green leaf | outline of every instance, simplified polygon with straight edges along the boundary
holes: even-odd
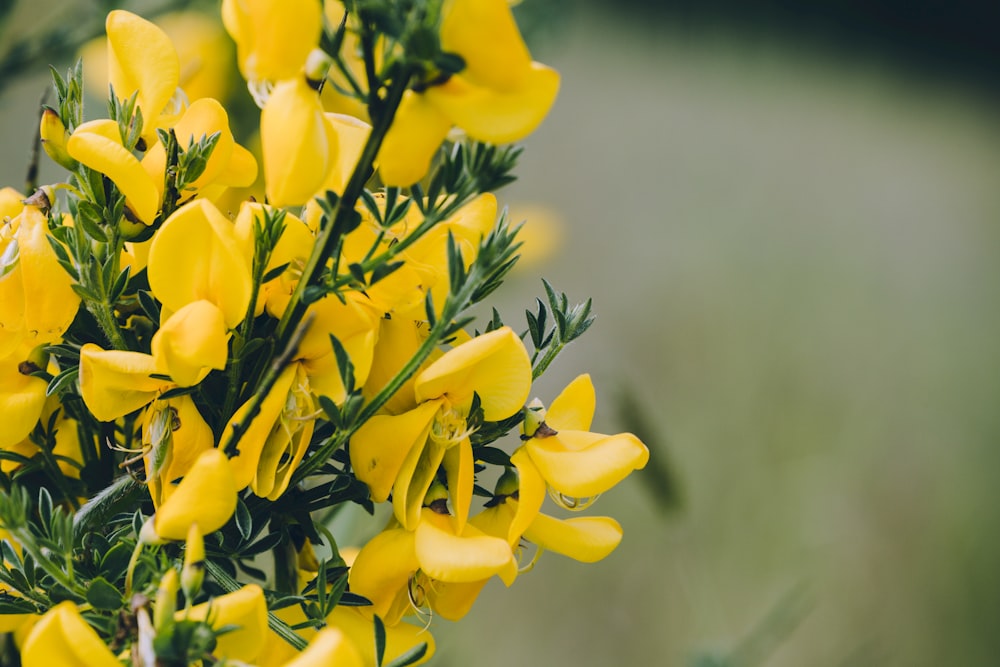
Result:
[[[95,609],[104,610],[116,610],[120,609],[123,603],[122,596],[118,589],[102,577],[97,577],[91,583],[86,592],[86,599]]]
[[[385,667],[405,667],[419,662],[425,655],[428,649],[427,643],[422,643],[399,656]]]
[[[380,617],[376,614],[374,617],[374,630],[375,646],[376,664],[381,667],[384,658],[386,639],[386,633],[384,624]]]
[[[238,530],[244,542],[252,536],[253,522],[251,515],[246,505],[241,498],[238,498],[235,513],[235,522]]]

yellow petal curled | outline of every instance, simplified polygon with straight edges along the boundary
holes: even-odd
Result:
[[[557,397],[553,400],[546,413],[545,420],[546,424],[557,431],[562,430],[569,430],[586,431],[590,428],[596,407],[596,394],[589,374],[582,374],[569,383]]]
[[[222,311],[210,301],[198,300],[184,306],[172,314],[153,337],[151,345],[153,354],[160,372],[170,376],[175,383],[183,387],[192,386],[199,383],[212,369],[225,370],[228,354],[228,341],[230,337]]]
[[[204,535],[219,529],[229,520],[236,508],[237,492],[228,460],[221,450],[213,449],[203,452],[180,483],[175,491],[157,511],[151,520],[158,540],[185,540],[192,524],[197,524]]]
[[[105,119],[87,122],[77,127],[67,142],[67,150],[72,157],[88,167],[105,175],[116,185],[125,197],[128,206],[142,222],[148,225],[153,222],[159,209],[159,190],[157,185],[142,166],[139,160],[122,145],[117,122]]]
[[[171,386],[170,382],[150,377],[157,372],[154,356],[132,351],[104,350],[94,344],[89,343],[81,346],[79,379],[81,395],[88,409],[100,421],[112,421],[142,407],[150,402],[162,391]]]
[[[507,326],[479,336],[450,350],[417,376],[414,389],[418,401],[445,395],[455,405],[467,405],[475,391],[480,395],[485,420],[494,421],[511,416],[522,407],[530,392],[531,378],[531,363],[521,339]]]
[[[121,663],[116,659],[96,632],[83,619],[72,602],[65,601],[52,608],[34,625],[23,645],[21,655],[23,667],[121,667]]]
[[[553,489],[568,496],[581,498],[595,496],[608,490],[634,470],[643,468],[648,460],[648,449],[637,437],[629,433],[607,436],[577,431],[560,431],[556,436],[530,439],[525,446],[538,470]]]
[[[581,562],[590,563],[603,559],[615,549],[622,539],[622,530],[617,521],[608,517],[576,517],[564,520],[559,520],[543,514],[539,514],[525,533],[525,538],[546,550],[561,554]]]

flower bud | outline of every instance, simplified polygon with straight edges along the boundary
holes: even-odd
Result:
[[[59,165],[69,170],[74,170],[79,163],[67,152],[66,145],[69,135],[65,126],[57,113],[51,109],[44,107],[40,124],[40,138],[42,146],[48,156]]]
[[[168,630],[173,625],[176,608],[176,598],[178,590],[178,574],[172,567],[163,574],[157,590],[153,621],[157,634],[161,634]]]
[[[198,524],[192,524],[188,532],[184,560],[181,575],[181,586],[188,604],[194,599],[200,590],[204,579],[205,555],[203,536]]]

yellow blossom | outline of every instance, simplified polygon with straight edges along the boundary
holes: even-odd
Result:
[[[222,16],[225,27],[237,45],[239,68],[247,82],[278,81],[294,77],[304,65],[309,54],[318,45],[322,27],[321,3],[314,0],[222,0]]]
[[[94,629],[89,626],[80,615],[75,605],[70,601],[64,601],[49,610],[34,626],[28,635],[22,647],[21,658],[24,667],[121,667],[121,663],[114,656]]]
[[[0,357],[10,354],[17,345],[32,346],[59,341],[75,317],[80,303],[80,298],[72,289],[73,280],[59,262],[49,240],[47,216],[34,206],[25,206],[18,216],[0,228],[0,333]]]
[[[316,194],[327,179],[328,172],[336,163],[338,147],[338,134],[330,119],[325,116],[317,93],[299,76],[276,84],[261,114],[261,137],[266,191],[269,203],[277,207],[303,205]]]
[[[176,51],[168,36],[156,25],[130,12],[115,9],[107,15],[106,25],[108,49],[109,80],[118,99],[126,99],[137,93],[137,107],[141,110],[144,121],[143,132],[149,143],[155,141],[155,128],[172,126],[181,110],[176,98],[180,77],[180,62]]]
[[[444,7],[441,28],[441,45],[443,50],[461,56],[465,63],[464,69],[420,93],[408,91],[380,150],[378,160],[383,181],[388,185],[406,186],[418,181],[426,173],[434,154],[452,126],[458,126],[474,139],[491,143],[505,143],[523,139],[539,125],[553,104],[559,85],[559,76],[556,71],[539,63],[532,62],[506,0],[450,0]]]
[[[224,370],[227,362],[229,333],[222,310],[212,302],[202,299],[182,306],[167,319],[152,338],[152,350],[159,372],[169,376],[177,385],[185,387],[197,384],[212,370]]]
[[[158,508],[174,493],[180,480],[188,473],[201,454],[213,448],[214,438],[211,429],[201,416],[190,395],[182,395],[165,400],[156,400],[143,412],[142,425],[142,439],[146,480],[154,507]]]
[[[531,460],[553,491],[573,504],[574,499],[594,497],[614,486],[632,471],[644,467],[648,459],[648,448],[630,432],[610,436],[588,432],[595,407],[595,394],[589,375],[581,375],[571,382],[553,402],[544,415],[545,428],[539,428],[525,434],[529,437],[524,446]]]
[[[172,383],[152,377],[158,370],[155,358],[151,355],[130,351],[104,350],[92,342],[81,346],[79,379],[81,396],[89,411],[100,421],[113,421],[150,403],[160,393],[170,387]]]
[[[230,661],[240,661],[253,664],[263,648],[268,630],[267,607],[263,591],[260,587],[254,584],[248,584],[236,591],[220,596],[186,610],[177,612],[175,618],[179,620],[206,621],[216,630],[230,625],[233,630],[219,636],[214,655]]]
[[[126,199],[126,204],[138,220],[147,225],[152,224],[160,207],[160,195],[158,183],[144,170],[140,161],[124,147],[117,122],[107,119],[100,119],[84,123],[76,128],[67,142],[67,152],[81,163],[107,176],[118,188]]]
[[[226,326],[232,329],[246,316],[251,293],[251,260],[246,247],[236,234],[233,223],[227,219],[207,200],[195,200],[176,210],[163,224],[154,237],[150,249],[147,269],[150,287],[168,312],[175,312],[194,301],[207,300],[220,309]]]
[[[508,417],[521,407],[530,389],[531,364],[520,338],[507,326],[458,345],[422,371],[415,379],[414,391],[418,406],[404,414],[375,416],[363,425],[352,438],[350,449],[352,465],[358,478],[371,486],[373,498],[385,499],[388,494],[387,483],[392,479],[393,504],[396,517],[404,527],[412,529],[416,527],[424,497],[442,462],[445,467],[457,531],[461,531],[468,514],[473,482],[473,464],[467,421],[474,393],[479,395],[485,420],[494,421]]]
[[[221,450],[211,449],[200,454],[175,490],[157,510],[155,514],[144,524],[140,538],[144,543],[158,543],[171,540],[185,540],[192,524],[196,524],[205,535],[219,529],[229,520],[236,508],[237,492],[229,463]]]

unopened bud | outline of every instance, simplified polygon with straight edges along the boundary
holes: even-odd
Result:
[[[181,586],[188,604],[191,604],[200,591],[204,579],[205,555],[203,536],[197,524],[192,524],[188,532],[183,566],[181,576]]]
[[[57,113],[49,108],[44,108],[40,124],[40,137],[43,148],[48,156],[59,165],[69,170],[74,170],[79,163],[67,152],[66,146],[69,136],[65,126]]]
[[[178,574],[171,566],[162,577],[157,592],[153,618],[153,624],[158,634],[161,634],[173,624],[176,610],[176,603],[178,588]]]

